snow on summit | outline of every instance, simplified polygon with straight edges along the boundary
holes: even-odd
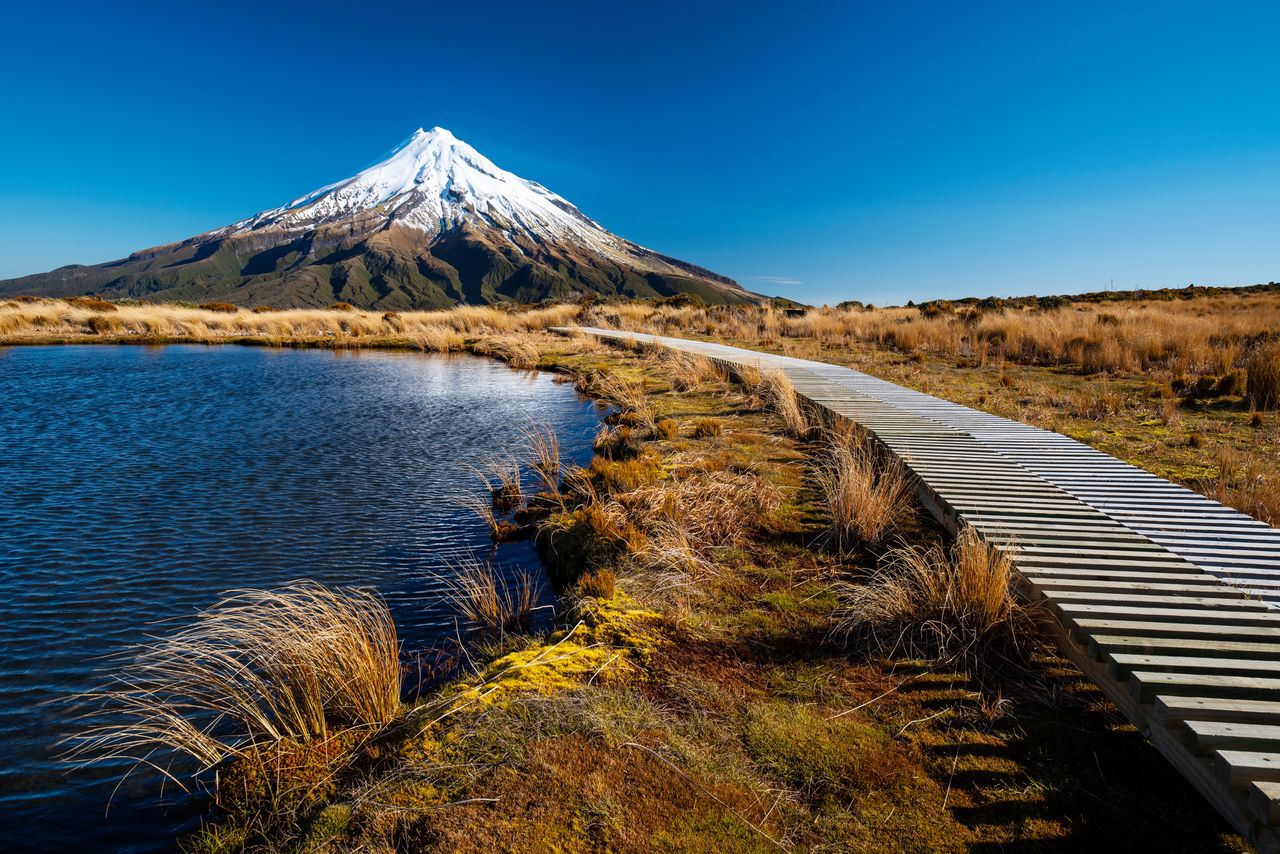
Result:
[[[419,129],[376,164],[347,179],[316,190],[284,206],[264,212],[228,227],[227,233],[238,234],[264,228],[307,229],[366,211],[386,217],[390,222],[436,235],[474,219],[511,234],[522,233],[536,242],[570,241],[610,256],[624,250],[618,239],[586,216],[565,199],[540,185],[504,170],[444,128],[435,127],[428,131]]]

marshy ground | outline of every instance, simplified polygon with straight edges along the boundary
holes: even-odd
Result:
[[[557,626],[539,635],[521,629],[521,591],[477,584],[474,633],[465,649],[440,656],[431,679],[375,727],[317,741],[300,738],[241,753],[222,769],[219,819],[187,844],[196,850],[831,850],[1246,850],[1207,804],[1078,671],[1055,655],[999,589],[963,612],[928,610],[931,601],[898,570],[906,547],[957,579],[961,562],[942,533],[906,501],[885,500],[883,525],[859,518],[860,508],[883,499],[893,477],[880,462],[861,472],[857,436],[818,429],[768,377],[727,377],[714,366],[654,349],[637,353],[537,331],[546,326],[580,322],[706,337],[845,364],[998,413],[1039,421],[1159,473],[1208,490],[1216,489],[1223,449],[1252,458],[1252,491],[1275,476],[1275,427],[1263,386],[1231,371],[1265,374],[1268,342],[1242,327],[1232,360],[1213,365],[1212,397],[1178,394],[1207,376],[1215,351],[1184,364],[1121,364],[1099,372],[1065,361],[974,354],[986,316],[853,310],[789,318],[772,310],[603,305],[546,309],[536,317],[486,309],[384,316],[348,311],[284,313],[266,330],[271,314],[172,308],[169,323],[201,323],[206,340],[476,350],[525,369],[553,370],[613,409],[590,467],[564,471],[543,439],[514,495],[495,477],[495,536],[535,536],[563,596]],[[50,326],[0,324],[6,336],[129,337],[149,307],[116,309],[121,324],[103,333],[87,328],[93,306],[49,307]],[[1069,323],[1116,328],[1088,305],[1000,309],[1004,318],[1039,324],[1039,313],[1076,310]],[[869,611],[860,590],[897,583],[898,611]],[[1102,419],[1077,401],[1082,394],[1115,396]],[[905,343],[915,325],[940,335],[934,343]],[[10,316],[37,304],[13,303]]]

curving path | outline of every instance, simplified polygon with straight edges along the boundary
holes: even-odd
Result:
[[[1280,851],[1280,530],[1060,434],[984,413],[839,366],[700,341],[584,327],[580,331],[606,340],[650,342],[735,365],[782,371],[813,406],[860,424],[903,462],[916,479],[918,497],[952,531],[965,524],[1012,557],[1028,592],[1055,617],[1045,622],[1063,652],[1093,680],[1155,745],[1260,851]]]

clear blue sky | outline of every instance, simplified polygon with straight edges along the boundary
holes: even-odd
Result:
[[[56,1],[10,7],[0,38],[0,277],[116,258],[136,249],[186,237],[272,206],[360,169],[420,126],[445,125],[505,168],[545,184],[620,235],[735,277],[749,287],[820,303],[855,298],[882,303],[937,297],[1280,280],[1276,203],[1280,198],[1280,7],[1262,3],[642,3],[69,3]]]

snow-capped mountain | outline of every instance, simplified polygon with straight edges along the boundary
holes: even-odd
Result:
[[[534,301],[588,293],[645,297],[692,293],[711,303],[758,300],[757,296],[708,270],[659,254],[610,233],[563,198],[539,184],[503,170],[446,129],[417,130],[379,162],[348,179],[325,186],[284,205],[181,242],[138,252],[122,260],[101,265],[64,267],[47,274],[0,282],[0,295],[26,293],[66,296],[80,293],[159,300],[224,300],[250,305],[323,305],[339,300],[376,308],[438,307],[461,302]]]

